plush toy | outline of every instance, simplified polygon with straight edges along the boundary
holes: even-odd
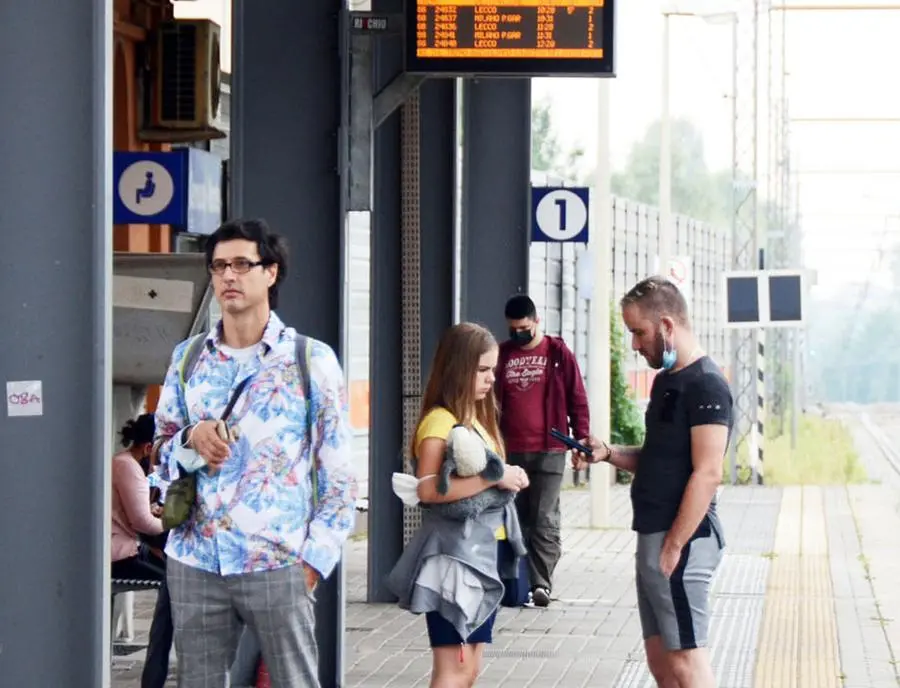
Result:
[[[505,464],[499,456],[488,448],[478,434],[462,425],[456,425],[448,436],[445,457],[437,476],[422,478],[437,480],[437,491],[443,495],[449,490],[450,476],[469,477],[479,475],[490,481],[500,481],[505,471]],[[452,502],[427,505],[427,509],[452,520],[466,520],[476,516],[488,509],[501,508],[512,502],[515,496],[513,492],[493,486],[478,494]],[[392,481],[395,494],[411,507],[419,503],[416,491],[418,481],[413,475],[394,473]]]
[[[478,434],[462,425],[456,425],[448,436],[445,457],[438,474],[437,492],[445,495],[449,489],[451,473],[461,477],[470,477],[478,475],[490,481],[498,481],[504,476],[505,464],[499,456],[488,448]],[[511,502],[515,496],[513,492],[493,486],[477,494],[457,501],[428,505],[430,510],[447,518],[458,520],[465,520],[475,517],[487,509],[500,508]]]
[[[449,488],[450,475],[454,474],[460,477],[471,477],[479,475],[490,481],[496,481],[503,477],[504,471],[504,463],[495,453],[490,451],[484,442],[476,432],[467,428],[463,425],[457,425],[450,431],[447,441],[447,447],[444,460],[439,471],[437,489],[440,494],[446,494]]]

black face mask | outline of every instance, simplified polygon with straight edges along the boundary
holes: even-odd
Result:
[[[509,333],[511,341],[520,346],[524,346],[528,344],[533,340],[534,336],[533,332],[526,330],[520,330],[510,329]]]

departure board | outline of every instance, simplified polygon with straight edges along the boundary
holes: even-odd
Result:
[[[554,75],[573,74],[600,76],[613,76],[614,0],[497,0],[487,3],[480,0],[407,0],[406,49],[407,71],[417,73],[454,73],[463,74]]]

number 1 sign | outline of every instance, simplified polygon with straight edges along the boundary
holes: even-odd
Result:
[[[590,192],[588,188],[574,187],[532,187],[532,210],[531,221],[532,225],[531,238],[532,242],[558,242],[587,243],[589,234],[589,204]]]

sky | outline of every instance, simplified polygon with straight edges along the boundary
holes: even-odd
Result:
[[[900,64],[900,11],[786,12],[785,69],[790,118],[790,145],[804,232],[806,266],[816,271],[817,291],[823,294],[869,278],[887,285],[887,260],[879,267],[879,249],[892,246],[900,236],[900,85],[894,65]],[[673,16],[670,20],[670,115],[690,119],[703,133],[707,165],[714,170],[732,166],[732,29],[730,23],[714,23],[697,16]],[[641,139],[648,125],[660,117],[661,101],[663,7],[673,8],[671,0],[619,0],[617,7],[617,74],[610,84],[610,162],[614,170],[622,169],[632,144]],[[585,168],[597,165],[597,90],[591,79],[534,79],[534,99],[550,98],[553,122],[564,145],[586,147]],[[230,45],[230,0],[176,1],[176,16],[209,17],[223,26],[223,46]],[[763,195],[767,166],[767,68],[763,56],[759,73],[758,187]],[[888,122],[820,122],[799,120],[836,118],[894,118]],[[678,0],[679,11],[704,12],[701,0]],[[753,136],[749,117],[739,130],[742,137]],[[223,51],[223,68],[230,72],[230,55]],[[716,7],[733,6],[728,0],[715,0]],[[773,12],[776,28],[781,26],[781,12]],[[764,35],[767,15],[761,14],[761,31]],[[837,4],[832,0],[818,0],[818,4]],[[742,53],[740,65],[749,62]]]

